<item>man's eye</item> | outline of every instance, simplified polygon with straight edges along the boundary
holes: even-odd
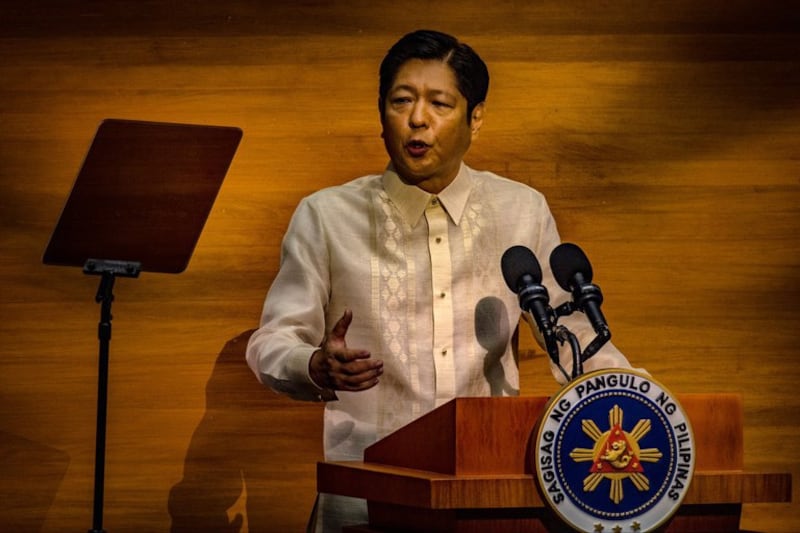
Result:
[[[452,107],[449,103],[441,101],[434,101],[433,104],[436,107],[443,108],[447,108]]]
[[[411,98],[409,97],[396,97],[392,99],[392,103],[396,105],[406,104],[411,102]]]

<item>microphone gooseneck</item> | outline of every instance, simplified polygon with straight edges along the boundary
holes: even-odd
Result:
[[[555,315],[549,304],[549,295],[547,289],[541,284],[542,278],[541,266],[532,251],[526,247],[517,245],[506,250],[501,259],[501,267],[504,279],[510,290],[517,294],[520,307],[531,315],[544,340],[547,353],[554,362],[559,365],[559,356],[555,330]]]
[[[611,337],[611,333],[600,307],[603,301],[603,297],[599,287],[592,283],[593,273],[591,265],[585,254],[577,245],[570,243],[562,243],[553,250],[550,257],[550,265],[557,283],[566,291],[571,293],[574,306],[585,314],[597,336],[586,348],[581,358],[584,361],[596,353]]]
[[[533,252],[524,246],[513,246],[506,250],[501,259],[501,267],[505,283],[518,297],[520,307],[531,316],[543,338],[546,350],[554,364],[570,379],[560,363],[558,344],[569,343],[573,353],[573,363],[572,380],[583,373],[583,362],[593,356],[610,338],[611,334],[600,307],[603,301],[603,296],[598,286],[592,283],[593,275],[592,267],[586,255],[576,244],[562,243],[553,250],[550,256],[550,266],[557,284],[571,295],[571,301],[563,304],[554,310],[549,304],[549,293],[542,283],[542,269]],[[557,323],[558,317],[570,315],[576,310],[581,311],[587,318],[596,334],[582,354],[576,336],[564,326]]]

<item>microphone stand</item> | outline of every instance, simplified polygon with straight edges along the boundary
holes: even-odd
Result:
[[[566,331],[565,327],[556,325],[556,319],[551,312],[552,324],[555,328],[554,337],[549,337],[543,333],[543,335],[547,352],[551,360],[561,372],[567,381],[568,382],[576,377],[573,374],[572,379],[560,363],[559,348],[555,341],[557,340],[562,344],[564,343],[561,339],[560,334],[562,330]]]
[[[583,363],[597,353],[601,347],[607,343],[611,338],[611,334],[609,328],[605,326],[596,331],[596,336],[587,346],[585,350],[581,353],[581,349],[577,336],[572,333],[569,329],[562,325],[556,325],[555,331],[558,342],[562,345],[567,342],[569,343],[572,351],[573,366],[571,378],[567,380],[572,380],[584,374]],[[570,301],[559,306],[554,310],[556,324],[559,317],[568,316],[575,312],[578,308]],[[559,366],[566,377],[566,372]]]
[[[581,356],[581,362],[585,361],[595,354],[602,346],[610,340],[611,336],[610,330],[605,326],[598,331],[596,336],[586,348]]]
[[[579,342],[576,336],[563,325],[558,325],[556,331],[556,336],[560,344],[564,344],[565,342],[569,342],[572,353],[573,366],[572,371],[571,380],[575,379],[583,374],[583,363],[584,359],[581,354],[581,350]]]

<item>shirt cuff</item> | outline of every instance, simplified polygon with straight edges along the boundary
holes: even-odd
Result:
[[[311,358],[318,348],[304,346],[294,350],[288,362],[287,369],[289,373],[291,381],[302,385],[318,401],[331,401],[338,400],[334,390],[329,388],[321,387],[311,378],[309,368]]]

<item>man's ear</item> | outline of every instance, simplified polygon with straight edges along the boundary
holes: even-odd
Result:
[[[378,100],[378,108],[381,126],[381,138],[384,138],[384,103],[383,99],[379,97]]]
[[[482,125],[485,109],[485,102],[481,102],[480,104],[476,105],[472,112],[470,125],[472,137],[474,140],[478,135],[479,131]]]

